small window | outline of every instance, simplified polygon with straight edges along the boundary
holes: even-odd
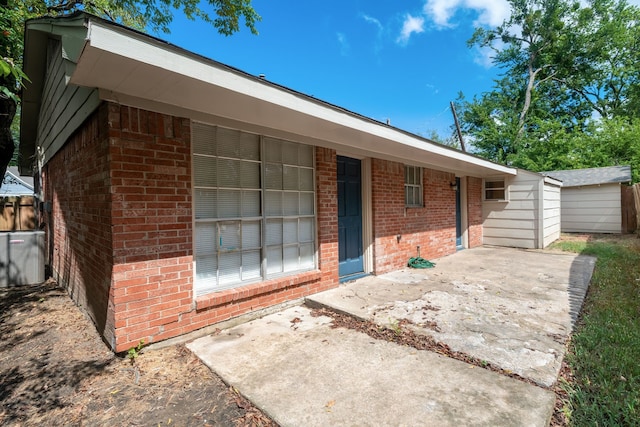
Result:
[[[413,166],[405,166],[405,203],[406,207],[423,207],[423,202],[422,197],[423,193],[422,176],[422,168]]]
[[[505,181],[504,179],[494,179],[490,180],[485,180],[484,191],[484,199],[490,201],[502,201],[507,200],[507,193]]]

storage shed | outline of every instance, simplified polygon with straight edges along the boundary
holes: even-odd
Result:
[[[562,183],[556,179],[524,170],[518,169],[517,175],[508,177],[504,176],[484,180],[483,195],[483,244],[505,246],[532,249],[542,249],[560,237],[560,203]]]
[[[621,166],[568,170],[551,171],[542,173],[562,181],[562,196],[561,211],[562,219],[561,232],[610,233],[622,233],[622,205],[621,201],[622,185],[631,181],[631,166]]]

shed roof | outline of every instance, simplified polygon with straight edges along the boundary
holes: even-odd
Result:
[[[596,168],[592,168],[569,170],[563,170],[542,172],[542,174],[561,180],[564,187],[571,187],[593,185],[616,183],[624,183],[631,182],[632,177],[631,172],[631,168],[628,164],[624,166],[616,166]]]
[[[0,187],[0,197],[25,196],[34,195],[33,178],[27,177],[21,177],[17,167],[8,167],[3,179],[2,184]]]

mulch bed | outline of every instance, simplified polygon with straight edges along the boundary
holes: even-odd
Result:
[[[184,346],[174,346],[152,351],[142,350],[134,360],[114,355],[101,340],[93,324],[73,303],[65,291],[52,280],[42,285],[0,289],[0,425],[13,426],[35,425],[96,426],[275,426],[277,425],[214,374]]]

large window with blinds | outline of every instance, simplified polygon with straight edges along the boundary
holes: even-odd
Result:
[[[195,216],[195,289],[197,295],[233,288],[248,283],[315,268],[315,220],[314,151],[312,146],[215,126],[193,123],[192,128]]]

